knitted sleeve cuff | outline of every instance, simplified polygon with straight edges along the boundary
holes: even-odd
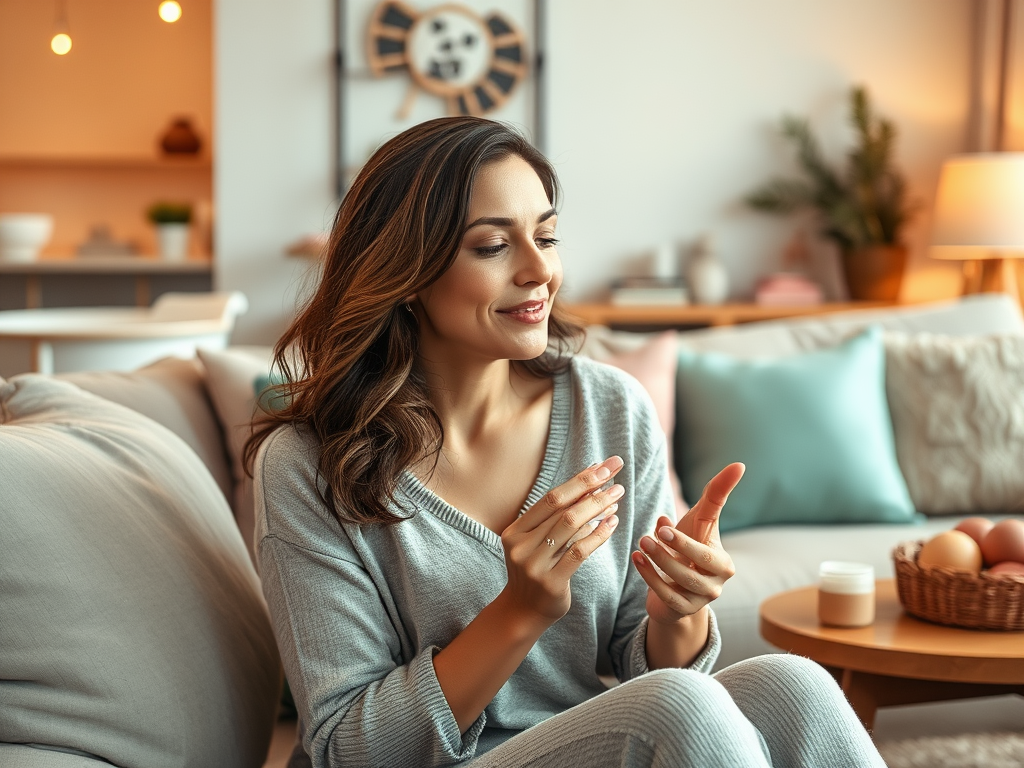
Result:
[[[708,607],[708,638],[704,647],[687,668],[696,671],[706,673],[710,672],[721,651],[721,637],[714,612]],[[639,676],[650,671],[646,654],[646,641],[649,619],[645,616],[633,638],[629,659],[629,679]]]

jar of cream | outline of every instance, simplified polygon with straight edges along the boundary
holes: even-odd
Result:
[[[875,619],[875,584],[873,567],[867,564],[839,561],[826,561],[821,563],[819,572],[818,611],[819,622],[824,625],[839,627],[860,627],[870,625]]]

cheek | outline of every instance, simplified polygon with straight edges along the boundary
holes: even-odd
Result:
[[[453,268],[434,284],[431,293],[431,303],[436,311],[446,314],[456,311],[460,316],[467,310],[475,311],[488,306],[499,298],[502,279],[495,269],[487,267],[485,262]]]

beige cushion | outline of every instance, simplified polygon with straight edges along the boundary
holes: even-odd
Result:
[[[133,372],[81,372],[62,374],[55,377],[73,383],[80,388],[143,414],[171,430],[188,444],[202,460],[229,502],[233,499],[233,481],[224,439],[204,382],[202,367],[196,359],[166,358]]]
[[[940,335],[891,333],[886,335],[887,393],[895,432],[897,457],[916,508],[926,514],[1018,512],[1024,508],[1024,335],[1002,335],[960,338]]]
[[[234,347],[228,350],[198,349],[198,355],[205,369],[207,387],[223,428],[231,464],[231,469],[235,487],[233,506],[237,523],[254,562],[253,534],[255,525],[253,487],[252,479],[245,473],[242,457],[245,444],[251,434],[251,423],[256,409],[257,381],[269,374],[273,349],[266,347]]]
[[[67,752],[137,768],[203,766],[258,768],[265,757],[275,717],[280,680],[280,665],[269,620],[256,575],[222,493],[196,454],[170,431],[138,413],[51,378],[28,374],[0,384],[0,743],[1,763],[64,766],[86,764],[68,757]],[[29,760],[14,745],[40,745]]]

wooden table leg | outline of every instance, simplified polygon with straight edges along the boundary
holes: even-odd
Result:
[[[35,309],[42,307],[42,294],[41,277],[38,275],[26,275],[26,309]]]
[[[869,731],[873,728],[878,707],[992,696],[1013,693],[1024,695],[1024,686],[952,682],[903,678],[869,673],[845,669],[840,684],[856,714]]]
[[[149,307],[151,302],[151,296],[150,281],[148,275],[138,275],[136,278],[135,295],[136,306],[141,307]]]
[[[846,669],[843,674],[840,684],[855,713],[869,732],[873,729],[878,706],[878,702],[875,696],[876,690],[869,678],[874,676]]]

